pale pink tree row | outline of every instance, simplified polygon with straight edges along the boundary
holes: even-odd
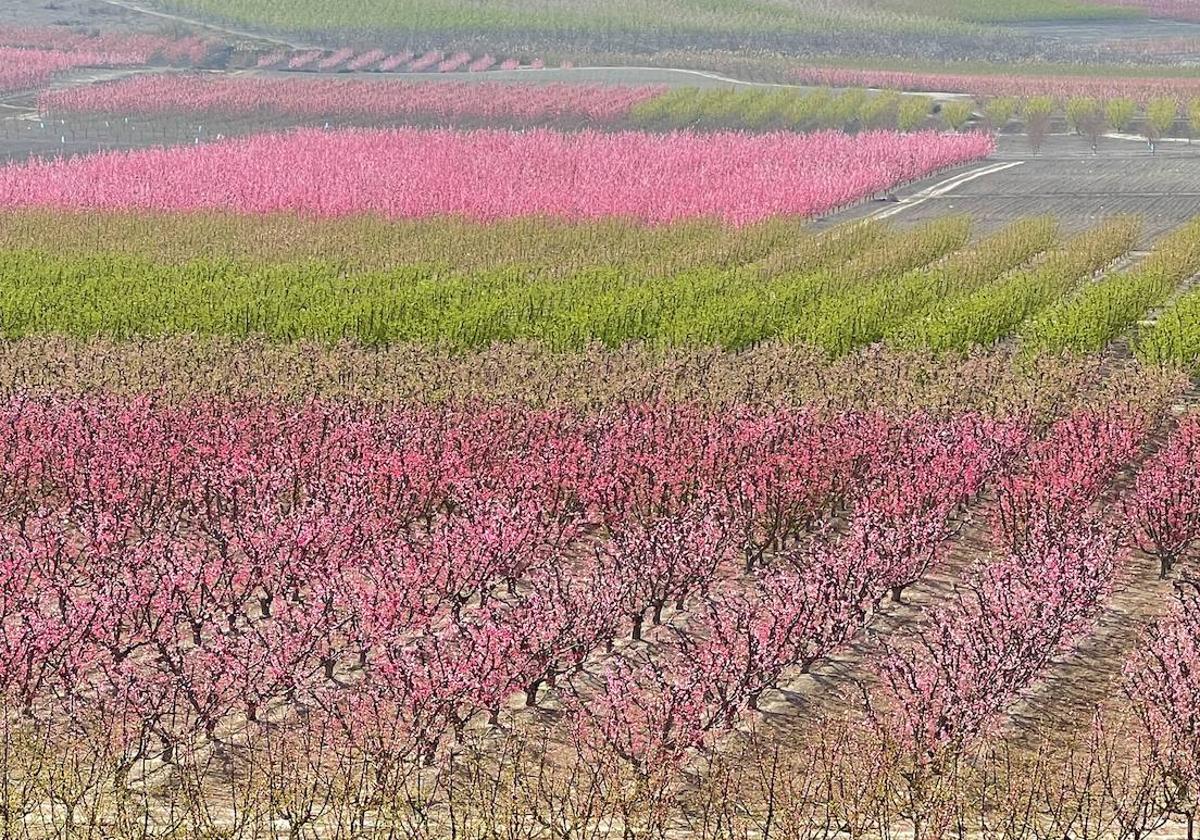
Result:
[[[345,69],[351,71],[360,71],[379,64],[386,58],[388,58],[388,53],[380,49],[373,49],[361,53],[348,60],[345,65]]]
[[[445,58],[437,64],[436,69],[441,73],[454,72],[463,69],[473,60],[470,52],[458,51]]]
[[[1175,585],[1175,600],[1167,616],[1154,623],[1124,667],[1123,689],[1139,717],[1151,744],[1151,757],[1161,774],[1169,797],[1187,817],[1189,836],[1194,826],[1197,802],[1200,797],[1200,764],[1194,758],[1200,754],[1200,582],[1187,567]],[[1136,542],[1142,550],[1160,559],[1160,577],[1166,578],[1200,538],[1200,416],[1192,414],[1182,418],[1165,445],[1142,466],[1126,510]]]
[[[816,467],[816,474],[855,471],[851,521],[844,535],[829,527],[809,534],[758,572],[749,588],[718,579],[716,572],[728,560],[736,542],[728,527],[690,528],[708,541],[674,553],[676,564],[655,563],[661,570],[650,577],[669,586],[656,594],[651,583],[635,600],[634,637],[640,639],[642,603],[651,602],[657,623],[663,601],[677,595],[681,601],[699,588],[702,609],[690,615],[688,631],[666,653],[644,662],[606,667],[600,688],[592,685],[568,700],[580,746],[602,757],[606,748],[640,770],[678,766],[690,753],[727,731],[792,669],[805,674],[815,662],[839,649],[862,630],[887,597],[919,579],[938,560],[955,531],[954,517],[1028,441],[1028,428],[1019,422],[994,423],[967,416],[940,424],[913,417],[878,435],[870,432],[858,439],[876,441],[852,458]],[[606,580],[619,579],[620,563],[604,574]],[[835,482],[826,482],[822,494],[832,501]]]
[[[881,727],[920,763],[933,764],[995,728],[1003,711],[1039,676],[1054,657],[1076,642],[1109,592],[1119,541],[1111,528],[1087,519],[1068,531],[1040,530],[1017,552],[1004,554],[972,571],[947,604],[933,608],[924,627],[913,639],[886,644],[887,651],[879,666],[889,706],[881,718]]]
[[[813,66],[795,69],[792,73],[794,80],[807,85],[859,88],[875,88],[904,91],[963,94],[986,97],[1014,96],[1027,97],[1049,96],[1062,101],[1078,97],[1088,97],[1103,100],[1126,98],[1145,103],[1155,98],[1164,97],[1186,100],[1200,95],[1200,79],[1193,77],[1118,77],[1098,75],[1023,75],[1019,73],[973,74],[842,68]]]
[[[321,58],[316,64],[316,69],[323,71],[328,71],[342,66],[357,54],[353,48],[341,48]]]
[[[184,115],[245,116],[272,114],[294,117],[356,117],[376,119],[415,117],[442,119],[453,117],[503,118],[535,120],[569,117],[613,119],[626,115],[632,107],[665,91],[661,86],[629,87],[567,84],[533,85],[493,83],[419,83],[265,78],[180,74],[164,75],[143,75],[111,82],[44,92],[39,98],[39,111],[48,116],[71,114],[134,115]]]
[[[1137,651],[1125,665],[1123,689],[1132,702],[1150,738],[1152,757],[1162,773],[1171,794],[1188,814],[1189,832],[1193,824],[1197,801],[1200,797],[1200,763],[1195,759],[1200,753],[1200,580],[1186,579],[1176,584],[1176,601],[1169,615],[1152,626]]]
[[[1149,459],[1138,473],[1133,494],[1125,507],[1137,546],[1160,561],[1160,578],[1166,579],[1174,567],[1200,539],[1200,416],[1193,414],[1182,420],[1163,448]]]
[[[293,70],[298,70],[317,65],[317,61],[321,59],[324,54],[323,50],[308,50],[295,53],[289,56],[286,63],[286,69]]]
[[[136,53],[69,51],[0,47],[0,92],[38,88],[46,84],[56,75],[83,67],[106,67],[135,66],[143,63],[142,57]]]
[[[36,160],[0,169],[0,207],[187,210],[220,209],[246,213],[298,212],[326,217],[370,213],[396,219],[455,214],[482,220],[537,215],[582,219],[628,217],[654,224],[704,216],[739,226],[782,215],[812,216],[858,201],[878,192],[990,154],[994,140],[981,134],[895,133],[734,134],[557,132],[543,129],[522,132],[398,129],[336,131],[304,130],[184,147],[95,154],[66,160]]]
[[[917,767],[934,768],[997,727],[1006,708],[1038,678],[1054,657],[1071,647],[1084,633],[1110,590],[1121,543],[1119,531],[1092,509],[1120,468],[1136,455],[1146,433],[1144,419],[1121,412],[1084,412],[1058,422],[1013,473],[1001,479],[993,530],[997,553],[969,570],[949,601],[932,608],[918,632],[884,640],[878,668],[884,687],[869,703],[881,731],[907,751]]]
[[[445,59],[444,53],[437,50],[429,50],[414,59],[408,66],[409,70],[415,72],[423,72],[428,71],[434,68]]]

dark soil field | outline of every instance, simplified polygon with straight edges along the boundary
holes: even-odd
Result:
[[[1200,214],[1200,147],[1183,142],[1161,143],[1153,156],[1143,140],[1104,138],[1094,154],[1086,138],[1058,134],[1049,138],[1036,155],[1024,136],[1002,136],[992,160],[898,190],[894,196],[898,201],[858,207],[823,219],[822,224],[831,224],[865,215],[882,214],[909,222],[923,221],[953,212],[970,213],[983,229],[995,229],[1018,218],[1040,213],[1054,214],[1069,228],[1082,228],[1107,215],[1130,213],[1144,216],[1146,236],[1157,236]],[[987,170],[992,162],[1015,164],[941,191],[942,185],[952,185],[962,174]]]

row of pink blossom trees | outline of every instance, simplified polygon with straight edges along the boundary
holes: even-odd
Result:
[[[1165,579],[1175,566],[1200,539],[1200,417],[1192,416],[1181,422],[1165,446],[1146,462],[1136,480],[1135,491],[1127,507],[1126,513],[1134,529],[1134,537],[1139,548],[1160,561],[1160,576]]]
[[[314,80],[176,74],[133,77],[113,82],[44,92],[39,98],[39,108],[45,116],[75,114],[132,115],[186,115],[247,116],[268,114],[295,117],[347,117],[385,119],[412,116],[431,118],[470,117],[534,120],[567,117],[614,119],[627,115],[632,106],[665,92],[665,88],[656,86],[627,87],[558,84],[534,85],[491,83],[390,83],[338,80]]]
[[[688,408],[634,407],[602,416],[493,409],[366,411],[256,404],[167,407],[139,401],[86,400],[61,402],[10,401],[3,406],[0,581],[0,686],[8,708],[27,718],[71,724],[118,716],[132,746],[171,761],[177,745],[199,737],[230,744],[245,727],[296,714],[324,716],[358,746],[390,760],[434,761],[480,719],[496,722],[510,702],[563,704],[575,736],[645,768],[679,766],[691,748],[727,729],[791,668],[803,669],[852,638],[882,603],[935,563],[961,509],[1024,444],[1029,432],[1021,422],[847,415],[823,418],[796,411],[713,416]]]
[[[713,577],[713,569],[681,568],[674,587],[646,596],[657,615],[661,603],[677,596],[681,604],[699,582],[701,609],[688,616],[688,632],[655,657],[632,663],[626,658],[610,662],[601,673],[601,687],[567,696],[582,743],[602,754],[617,754],[640,768],[676,768],[695,749],[735,726],[744,711],[756,708],[762,693],[776,687],[787,672],[802,673],[855,637],[890,597],[896,599],[940,560],[965,508],[992,476],[1023,449],[1030,433],[1024,424],[984,422],[972,416],[941,424],[902,425],[889,433],[856,423],[853,434],[891,439],[881,460],[857,475],[824,468],[803,482],[810,489],[781,506],[777,494],[799,476],[784,469],[774,491],[757,466],[751,470],[759,482],[742,486],[767,489],[757,503],[756,529],[742,543],[748,576],[732,581]],[[844,515],[833,520],[821,515],[830,493],[836,498],[838,489],[855,488]],[[780,523],[792,523],[777,534],[769,531]],[[727,540],[724,559],[738,546]],[[674,531],[678,518],[659,526]],[[779,549],[764,553],[764,543]]]
[[[83,33],[67,27],[50,26],[44,27],[7,27],[0,27],[0,46],[94,56],[121,56],[136,64],[149,64],[158,62],[175,65],[192,65],[201,63],[215,47],[213,42],[197,37],[176,37],[143,32],[113,31],[98,33]]]
[[[532,215],[550,215],[576,219],[631,217],[650,224],[707,216],[740,226],[778,215],[813,215],[866,198],[880,191],[991,154],[995,141],[982,134],[868,132],[852,136],[836,132],[806,134],[674,134],[483,130],[466,132],[407,128],[392,130],[298,131],[184,147],[95,154],[72,159],[36,160],[0,169],[0,207],[48,207],[181,210],[220,209],[250,213],[294,211],[328,217],[368,213],[394,218],[460,215],[483,220]]]
[[[885,723],[891,735],[923,760],[936,761],[944,751],[955,749],[993,726],[998,714],[1034,679],[1052,658],[1076,640],[1109,588],[1120,543],[1115,529],[1091,509],[1118,470],[1136,456],[1146,431],[1141,419],[1115,413],[1074,415],[1056,424],[1047,438],[1032,447],[1025,462],[999,481],[992,535],[997,551],[970,570],[951,598],[930,611],[927,627],[910,637],[886,641],[881,671],[893,702]]]
[[[964,576],[948,599],[929,610],[918,629],[883,639],[876,668],[881,684],[875,691],[865,691],[869,715],[881,736],[896,745],[905,759],[909,796],[906,816],[919,837],[941,837],[950,828],[957,804],[938,783],[950,766],[1003,724],[1003,713],[1038,679],[1055,657],[1070,649],[1085,633],[1111,588],[1121,543],[1118,525],[1096,511],[1096,504],[1119,470],[1137,456],[1147,432],[1144,419],[1118,412],[1076,414],[1057,423],[1044,440],[1032,445],[1024,460],[1010,465],[997,484],[991,535],[995,553],[978,561]]]
[[[1077,97],[1089,97],[1103,101],[1125,98],[1144,103],[1162,97],[1186,100],[1200,95],[1200,80],[1193,77],[1132,77],[1049,75],[938,73],[898,70],[861,69],[813,66],[795,69],[791,75],[798,82],[810,85],[857,88],[875,88],[914,92],[953,93],[987,97],[1051,97],[1063,101]]]
[[[1126,664],[1124,674],[1124,692],[1133,703],[1151,741],[1151,755],[1174,797],[1187,812],[1191,837],[1200,790],[1200,694],[1200,578],[1187,566],[1176,584],[1176,599],[1169,614],[1151,627],[1144,642]],[[1159,560],[1163,578],[1200,544],[1200,414],[1184,418],[1164,447],[1140,471],[1128,511],[1139,547]]]
[[[198,38],[176,38],[147,34],[108,34],[91,36],[79,34],[67,29],[0,27],[0,92],[41,88],[57,75],[80,68],[102,68],[143,66],[154,62],[189,65],[201,63],[212,50],[212,43]]]
[[[130,53],[72,51],[72,52],[4,47],[0,47],[0,92],[23,90],[36,88],[45,84],[57,74],[82,67],[102,67],[135,66],[142,63],[138,55]]]

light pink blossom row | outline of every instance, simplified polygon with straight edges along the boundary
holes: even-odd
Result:
[[[325,53],[320,50],[309,50],[307,51],[294,53],[288,60],[286,67],[293,70],[302,69],[314,65]]]
[[[1151,739],[1152,753],[1163,775],[1181,788],[1182,799],[1200,797],[1200,710],[1200,580],[1189,563],[1176,585],[1176,599],[1168,616],[1151,626],[1141,647],[1127,662],[1124,671],[1124,690],[1137,711]],[[1159,559],[1162,577],[1167,577],[1175,564],[1189,558],[1189,552],[1200,543],[1200,414],[1184,417],[1167,442],[1141,469],[1127,510],[1138,546]]]
[[[404,51],[396,53],[381,60],[377,69],[383,72],[390,72],[406,65],[413,60],[415,54],[411,51]]]
[[[345,68],[350,71],[360,71],[379,64],[389,55],[381,49],[372,49],[357,55],[346,63]]]
[[[1145,10],[1150,17],[1189,21],[1200,21],[1200,6],[1192,0],[1090,0],[1091,4],[1127,8],[1135,8]]]
[[[83,67],[101,67],[134,66],[143,63],[142,57],[134,53],[126,53],[75,51],[62,51],[0,47],[0,92],[31,89],[43,86],[57,74]]]
[[[644,558],[653,558],[652,584],[668,584],[652,603],[656,618],[664,601],[700,593],[701,611],[689,617],[689,632],[668,652],[638,666],[618,659],[602,672],[601,690],[567,694],[566,702],[575,720],[574,734],[584,747],[624,756],[641,769],[677,765],[694,749],[733,725],[744,710],[757,708],[761,693],[775,687],[788,668],[803,672],[859,634],[890,592],[894,599],[938,562],[955,532],[964,507],[1027,443],[1030,431],[1020,423],[993,423],[966,416],[941,424],[913,418],[886,432],[879,465],[857,476],[849,526],[844,535],[809,524],[808,537],[792,549],[777,553],[748,586],[722,586],[712,569],[726,561],[732,547],[713,518],[676,517],[649,534],[638,524],[615,527],[614,535],[632,527],[642,533],[637,543]],[[702,537],[700,543],[661,539],[679,534],[681,528]],[[617,564],[602,580],[619,580],[621,568],[638,569],[637,564]],[[659,562],[664,544],[678,559],[674,565]],[[754,540],[746,548],[755,556]],[[851,432],[864,432],[870,423]]]
[[[446,58],[437,65],[438,72],[454,72],[464,68],[473,60],[470,52],[458,51]]]
[[[1124,692],[1132,700],[1150,738],[1151,754],[1163,778],[1169,780],[1182,802],[1193,801],[1200,795],[1200,690],[1200,579],[1190,578],[1176,584],[1176,601],[1169,616],[1151,627],[1141,647],[1128,661],[1124,670]]]
[[[1191,415],[1180,422],[1165,447],[1151,458],[1139,472],[1132,497],[1126,509],[1137,544],[1144,551],[1159,560],[1161,577],[1166,579],[1175,564],[1185,557],[1193,546],[1200,543],[1200,415]]]
[[[1092,97],[1102,100],[1128,98],[1144,103],[1156,97],[1171,97],[1186,100],[1200,96],[1200,77],[1132,77],[1047,75],[934,73],[821,67],[805,67],[793,71],[793,77],[802,84],[839,87],[872,88],[940,93],[960,93],[983,97],[1010,96],[1023,97],[1050,96],[1063,101],[1072,97]]]
[[[45,114],[82,113],[112,115],[181,114],[245,115],[272,114],[301,117],[334,116],[388,119],[405,116],[540,119],[571,116],[610,120],[627,114],[632,107],[666,91],[662,86],[623,87],[596,85],[537,85],[451,82],[419,83],[342,80],[273,79],[183,74],[144,75],[111,82],[44,92],[39,98],[39,109]]]
[[[1001,482],[993,536],[1001,553],[971,570],[948,603],[937,606],[930,612],[925,629],[911,637],[886,640],[879,668],[885,687],[877,719],[883,732],[907,749],[915,762],[931,767],[995,727],[1003,711],[1037,679],[1054,657],[1077,642],[1110,590],[1120,546],[1119,531],[1090,510],[1119,469],[1135,456],[1146,434],[1144,420],[1117,412],[1075,415],[1057,423],[1046,440],[1035,446],[1021,468]]]
[[[318,70],[326,71],[338,68],[356,55],[356,51],[351,48],[341,48],[320,59],[316,66]]]
[[[883,728],[920,764],[933,764],[956,753],[973,740],[995,728],[1003,711],[1040,676],[1052,659],[1077,641],[1110,591],[1119,542],[1113,529],[1086,517],[1066,530],[1037,529],[1020,552],[1004,555],[974,570],[947,604],[934,607],[918,640],[906,644],[890,642],[879,668],[892,703]]]
[[[111,32],[96,34],[85,34],[63,27],[0,27],[0,46],[92,54],[108,54],[128,56],[139,64],[147,64],[157,60],[172,64],[197,64],[204,60],[213,49],[213,43],[198,37],[177,38],[149,33]]]
[[[809,134],[577,133],[398,129],[394,130],[300,131],[175,148],[103,153],[68,159],[33,161],[0,169],[0,207],[140,208],[179,211],[218,208],[247,213],[293,211],[325,217],[370,213],[393,219],[455,214],[483,220],[548,214],[574,219],[631,217],[650,224],[708,216],[739,226],[782,215],[811,216],[860,200],[880,191],[989,154],[995,141],[982,134],[819,133]]]

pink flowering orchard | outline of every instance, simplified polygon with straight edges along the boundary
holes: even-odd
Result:
[[[1148,433],[1145,415],[1121,406],[1076,412],[1041,430],[1028,419],[962,414],[945,417],[742,407],[715,412],[683,404],[628,404],[596,412],[473,406],[375,407],[254,400],[173,403],[150,398],[26,398],[1,403],[0,466],[5,479],[0,617],[0,694],[22,725],[58,727],[63,715],[109,728],[120,744],[176,768],[198,739],[231,744],[262,736],[302,709],[305,730],[328,726],[344,754],[432,769],[456,760],[478,731],[502,731],[520,714],[553,714],[560,737],[593,766],[632,772],[646,784],[687,768],[762,715],[763,704],[809,685],[816,666],[847,651],[907,604],[907,591],[939,570],[984,498],[996,510],[989,527],[995,550],[966,569],[950,597],[924,609],[918,624],[892,632],[867,662],[877,679],[862,697],[879,743],[893,745],[918,774],[936,773],[1002,725],[1004,714],[1058,656],[1086,634],[1126,562],[1118,520],[1095,507],[1121,469],[1138,458]],[[1174,689],[1186,676],[1194,641],[1192,584],[1180,581],[1180,602],[1129,659],[1124,683],[1168,771],[1190,780],[1177,757],[1195,743],[1195,696]],[[1193,443],[1195,420],[1187,420],[1145,468],[1144,477]]]
[[[1120,546],[1116,524],[1099,519],[1089,510],[1120,467],[1134,457],[1145,434],[1144,424],[1130,416],[1081,414],[1063,421],[1028,451],[1024,467],[1000,478],[993,537],[998,554],[969,571],[965,582],[950,601],[931,611],[928,628],[908,639],[888,639],[879,667],[885,686],[881,727],[923,763],[935,761],[996,725],[999,715],[1057,654],[1077,641],[1111,589]]]
[[[1161,577],[1165,579],[1179,561],[1187,557],[1190,548],[1200,537],[1200,418],[1191,417],[1181,423],[1162,450],[1157,453],[1144,465],[1137,478],[1134,492],[1126,508],[1137,546],[1160,561]]]
[[[87,705],[105,696],[138,698],[130,710],[168,748],[191,731],[214,733],[231,714],[254,720],[269,705],[325,695],[339,716],[386,700],[406,710],[396,749],[430,755],[450,745],[477,712],[492,719],[515,694],[536,706],[541,685],[553,685],[589,708],[595,691],[584,664],[623,637],[638,641],[668,613],[693,613],[703,630],[683,641],[677,664],[650,663],[641,669],[656,687],[689,685],[695,668],[707,668],[697,727],[725,729],[791,666],[805,666],[847,640],[889,591],[909,551],[860,552],[856,537],[823,536],[789,551],[787,562],[755,577],[746,596],[732,589],[746,548],[733,499],[741,472],[780,444],[746,434],[779,421],[836,431],[866,418],[761,417],[732,440],[730,421],[685,408],[632,408],[605,418],[538,412],[422,410],[359,415],[316,405],[297,411],[269,403],[186,407],[84,400],[76,402],[11,402],[5,466],[20,516],[6,554],[3,691],[30,716],[55,715],[53,696]],[[916,417],[898,423],[871,421],[878,438],[843,438],[836,459],[859,472],[866,497],[843,502],[868,511],[874,486],[910,497],[936,478],[949,510],[963,502],[996,467],[1001,451],[977,441],[988,425],[977,417],[947,424]],[[608,738],[630,725],[636,690],[609,691]],[[855,533],[887,533],[908,517],[883,506]],[[935,442],[966,458],[920,467],[919,451]],[[583,553],[570,548],[606,519],[611,535]],[[910,550],[920,552],[947,539],[938,533]],[[338,675],[367,669],[351,687]],[[893,470],[912,455],[913,472]]]
[[[0,207],[48,207],[85,209],[228,210],[243,213],[297,212],[324,217],[371,213],[394,219],[456,214],[479,220],[546,215],[576,220],[617,216],[658,224],[691,218],[714,218],[736,226],[782,215],[812,216],[868,197],[878,192],[990,154],[994,140],[984,135],[906,134],[870,132],[852,136],[834,132],[810,134],[673,134],[473,130],[391,130],[297,131],[187,147],[98,154],[68,160],[36,161],[0,169]]]
[[[1198,840],[1200,832],[1200,145],[1200,73],[1186,0],[866,0],[862,2],[646,0],[0,0],[0,840]]]
[[[30,716],[54,716],[54,697],[87,707],[105,697],[129,697],[126,712],[168,751],[195,732],[214,733],[234,714],[252,721],[272,705],[316,699],[339,719],[355,719],[362,738],[385,724],[364,711],[388,706],[391,749],[430,760],[454,743],[477,713],[494,722],[514,696],[535,707],[542,686],[553,686],[577,719],[579,737],[616,746],[633,761],[684,761],[689,748],[730,727],[792,668],[802,672],[852,639],[891,594],[921,575],[953,537],[952,519],[1029,441],[1024,424],[969,416],[950,421],[781,413],[727,418],[685,408],[636,407],[597,417],[542,412],[422,410],[361,414],[315,404],[297,411],[271,403],[170,407],[145,400],[9,403],[4,463],[14,512],[6,557],[3,691]],[[769,520],[746,521],[744,474],[762,460],[783,457],[802,463],[810,453],[771,434],[780,422],[835,443],[826,466],[845,478],[808,503],[825,525],[763,569],[745,573],[748,535]],[[634,665],[619,658],[600,675],[586,665],[623,638],[638,643],[683,613],[690,631],[672,642],[678,653]],[[844,506],[853,524],[842,536],[828,519],[831,506]],[[766,485],[757,493],[811,493]]]
[[[1200,748],[1200,714],[1196,700],[1200,685],[1200,580],[1183,580],[1177,585],[1176,601],[1169,616],[1156,624],[1148,632],[1144,647],[1131,658],[1125,669],[1124,690],[1133,702],[1151,737],[1154,757],[1167,777],[1180,786],[1182,795],[1194,797],[1200,792],[1200,766],[1193,760]]]
[[[531,120],[565,117],[610,120],[626,115],[633,106],[667,90],[659,86],[620,87],[564,84],[530,85],[494,83],[418,83],[332,80],[272,79],[199,75],[153,75],[134,77],[107,84],[48,91],[39,97],[39,109],[46,115],[82,114],[131,115],[175,114],[210,114],[214,116],[244,116],[267,113],[299,117],[335,116],[392,119],[408,116],[438,119],[461,117]],[[377,51],[361,57],[378,63],[384,56]]]
[[[85,68],[130,68],[157,62],[179,65],[193,65],[203,61],[212,49],[212,43],[199,37],[174,38],[160,35],[106,35],[92,36],[68,33],[53,29],[0,27],[0,93],[41,89],[57,77]]]
[[[47,82],[57,74],[82,67],[106,67],[136,65],[141,63],[141,57],[133,53],[105,52],[64,51],[0,47],[0,92],[17,91],[39,87]]]
[[[176,37],[153,33],[123,33],[65,29],[60,27],[0,26],[0,46],[62,53],[78,57],[123,56],[128,63],[143,64],[159,61],[175,65],[190,65],[199,63],[215,48],[215,42],[198,36]]]
[[[865,70],[846,68],[813,66],[798,68],[792,72],[792,77],[800,84],[840,87],[862,87],[906,91],[964,94],[988,97],[1012,96],[1017,97],[1050,96],[1063,101],[1075,97],[1093,97],[1101,100],[1128,98],[1144,103],[1157,97],[1168,97],[1183,101],[1200,96],[1200,78],[1184,76],[1174,77],[1148,77],[1142,76],[1115,78],[1094,75],[1030,75],[1019,73],[976,74],[944,72],[933,73],[898,70]]]

